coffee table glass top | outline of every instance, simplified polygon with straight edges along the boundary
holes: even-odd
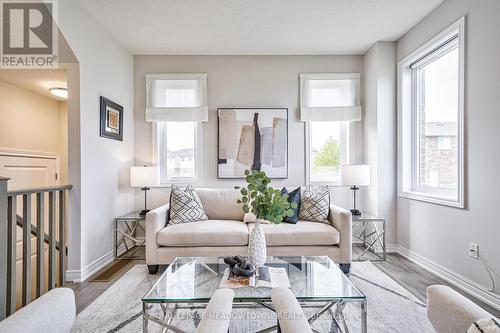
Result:
[[[208,302],[213,294],[219,287],[224,271],[228,266],[224,262],[222,257],[179,257],[171,264],[152,288],[143,298],[143,302],[156,303],[181,303]],[[332,260],[327,257],[267,257],[266,266],[275,267],[284,267],[287,271],[293,293],[300,301],[330,301],[339,299],[357,301],[364,300],[365,296],[357,289]],[[271,300],[271,288],[266,288],[243,287],[234,289],[235,294],[234,302],[265,301]]]

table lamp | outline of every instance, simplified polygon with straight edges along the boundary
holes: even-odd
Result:
[[[358,191],[360,186],[370,186],[370,165],[342,165],[340,172],[341,184],[347,186],[351,186],[350,190],[353,190],[353,201],[354,207],[351,211],[352,215],[358,216],[362,214],[357,208],[356,201],[356,191]]]
[[[158,167],[150,167],[144,166],[142,167],[131,167],[130,174],[130,182],[132,187],[140,187],[144,192],[145,197],[144,202],[144,209],[140,213],[143,217],[149,211],[147,208],[147,191],[150,190],[150,186],[159,186],[160,180]]]

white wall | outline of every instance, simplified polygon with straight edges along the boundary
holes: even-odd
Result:
[[[497,285],[500,285],[498,274],[500,274],[500,224],[496,213],[499,202],[500,176],[499,177],[500,151],[498,144],[500,140],[500,60],[500,21],[498,17],[500,10],[500,2],[496,0],[471,1],[467,0],[447,0],[398,41],[397,56],[398,61],[423,44],[462,16],[466,14],[465,69],[465,136],[466,209],[459,209],[400,198],[397,202],[397,238],[400,245],[443,267],[459,278],[465,277],[464,285],[469,282],[490,288],[491,283],[485,270],[478,261],[468,257],[468,243],[472,241],[478,243],[480,248],[480,255],[496,273]],[[497,298],[497,306],[500,306],[500,298]]]
[[[365,94],[364,123],[364,163],[371,165],[371,186],[363,190],[365,206],[367,211],[386,218],[386,243],[391,245],[396,243],[396,158],[396,46],[395,42],[378,42],[364,55],[364,90]]]
[[[240,181],[217,179],[217,118],[216,111],[218,107],[285,107],[289,109],[289,178],[285,180],[273,180],[273,186],[305,186],[305,124],[299,121],[299,73],[344,72],[363,72],[363,56],[135,56],[135,78],[135,157],[137,165],[152,161],[152,124],[144,122],[145,104],[145,74],[150,73],[208,73],[209,122],[203,124],[203,187],[232,187]],[[150,208],[160,206],[168,201],[168,189],[153,189],[148,196]],[[351,207],[351,192],[346,188],[335,188],[332,192],[334,202],[344,207]],[[356,152],[355,161],[362,162],[362,122],[357,122],[356,127]],[[137,209],[143,205],[143,193],[137,191]]]
[[[67,182],[67,125],[62,121],[67,118],[66,106],[66,102],[60,102],[56,100],[0,80],[0,114],[2,118],[0,122],[0,148],[14,150],[27,151],[37,153],[48,153],[59,156],[61,183]]]
[[[129,168],[133,160],[134,147],[133,100],[133,56],[75,0],[59,1],[59,26],[64,36],[79,62],[79,96],[72,96],[79,99],[79,119],[72,119],[70,114],[70,131],[79,120],[80,156],[74,156],[79,152],[75,147],[69,148],[75,150],[70,156],[70,165],[79,157],[81,161],[81,189],[76,192],[79,196],[81,212],[79,221],[72,215],[70,231],[74,233],[69,235],[70,247],[69,269],[68,278],[84,278],[101,264],[112,258],[113,231],[113,217],[129,212],[134,208],[133,190],[129,186],[128,178]],[[104,96],[116,102],[124,107],[124,142],[99,137],[99,96]],[[68,84],[72,84],[74,73],[68,73]],[[78,181],[78,175],[76,170],[72,178]],[[70,100],[69,109],[74,108]],[[78,84],[74,84],[74,88],[78,89]],[[70,138],[75,134],[69,133]]]

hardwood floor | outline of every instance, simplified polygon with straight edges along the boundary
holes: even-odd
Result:
[[[470,299],[484,309],[498,318],[500,318],[500,311],[474,298],[440,278],[424,269],[398,254],[388,254],[386,262],[374,263],[374,265],[416,296],[416,297],[425,302],[426,300],[426,288],[431,285],[439,284],[448,286]]]
[[[472,298],[440,278],[416,265],[398,254],[387,254],[387,262],[375,262],[373,264],[421,300],[426,302],[426,288],[431,285],[436,284],[448,285],[459,292],[465,295],[477,304],[498,318],[500,317],[500,312],[476,299]],[[77,314],[81,311],[99,296],[125,273],[135,264],[145,264],[144,260],[136,260],[122,270],[108,282],[102,282],[69,283],[67,287],[71,288],[75,291]],[[354,248],[354,257],[359,249]],[[160,272],[166,268],[160,267]]]

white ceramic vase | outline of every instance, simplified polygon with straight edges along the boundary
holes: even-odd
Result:
[[[260,267],[264,265],[266,261],[266,244],[265,235],[260,223],[259,219],[256,219],[255,225],[249,237],[248,255],[250,263],[256,267],[256,268]]]

